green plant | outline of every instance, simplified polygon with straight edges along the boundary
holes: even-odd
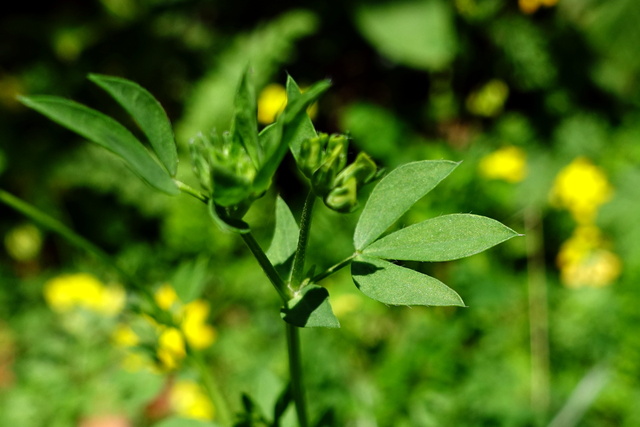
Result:
[[[176,179],[178,155],[171,125],[160,103],[147,91],[135,83],[121,78],[92,74],[88,78],[108,92],[133,117],[151,145],[153,154],[126,128],[106,115],[73,101],[51,96],[20,97],[24,104],[119,156],[134,173],[156,190],[174,196],[182,192],[205,203],[213,221],[224,230],[239,234],[254,256],[282,301],[281,316],[286,326],[291,381],[278,400],[271,420],[259,414],[248,397],[243,397],[244,411],[236,426],[267,425],[276,426],[289,403],[293,401],[300,427],[310,426],[306,408],[302,377],[299,327],[340,327],[332,311],[327,289],[320,284],[322,280],[350,264],[354,283],[362,293],[378,301],[392,305],[465,306],[460,296],[437,279],[400,265],[393,261],[449,261],[476,254],[517,235],[513,230],[490,218],[468,214],[443,215],[385,234],[411,207],[457,167],[457,162],[424,160],[405,164],[383,176],[369,156],[361,152],[350,165],[347,160],[348,136],[317,133],[306,111],[330,86],[326,81],[318,82],[303,93],[291,77],[287,82],[287,106],[274,123],[259,131],[256,116],[256,99],[250,71],[242,75],[236,95],[230,132],[199,135],[191,141],[192,165],[201,190]],[[379,179],[365,204],[354,231],[352,254],[321,272],[306,266],[306,253],[316,198],[321,198],[327,207],[338,212],[354,212],[358,206],[358,194],[362,186]],[[274,236],[269,249],[264,251],[254,237],[250,225],[242,219],[254,201],[264,195],[271,185],[275,174],[288,150],[292,154],[303,176],[308,180],[310,189],[298,223],[285,201],[279,196],[276,203]],[[109,261],[108,255],[45,214],[4,192],[0,192],[0,200],[13,207],[79,246]],[[135,308],[149,313],[158,322],[173,326],[172,320],[162,316],[148,290],[123,270],[123,279],[146,298],[146,303]],[[202,364],[195,351],[190,352],[196,365]],[[216,398],[215,387],[208,382],[207,389]],[[229,424],[231,420],[221,415],[221,424]]]

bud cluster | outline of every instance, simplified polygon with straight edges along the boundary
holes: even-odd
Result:
[[[320,132],[316,137],[306,139],[301,144],[298,162],[298,166],[302,173],[310,180],[312,189],[316,195],[322,198],[328,207],[339,212],[352,212],[357,206],[357,191],[361,186],[370,182],[376,178],[377,168],[372,159],[365,153],[360,152],[354,162],[347,166],[347,153],[349,140],[347,136],[337,134],[329,135]]]
[[[190,151],[193,168],[203,190],[218,206],[231,207],[256,198],[252,193],[253,182],[257,172],[256,168],[246,151],[240,144],[233,143],[230,133],[225,131],[220,138],[216,132],[212,132],[209,138],[201,133],[194,138],[190,140]]]

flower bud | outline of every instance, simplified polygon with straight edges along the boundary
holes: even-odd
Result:
[[[357,195],[357,185],[356,178],[352,176],[341,185],[333,188],[325,198],[324,201],[327,206],[332,209],[339,212],[346,213],[352,212],[358,206]]]
[[[300,149],[300,159],[298,167],[307,178],[311,178],[314,172],[319,168],[322,163],[325,152],[325,148],[329,139],[328,134],[320,133],[319,135],[313,138],[305,139],[302,143]]]

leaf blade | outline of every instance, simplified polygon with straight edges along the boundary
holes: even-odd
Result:
[[[285,201],[279,195],[276,200],[275,219],[275,228],[273,237],[269,248],[266,252],[267,257],[285,280],[290,277],[293,258],[298,245],[299,228],[294,217]]]
[[[374,242],[362,252],[368,255],[382,258],[412,261],[449,261],[473,255],[483,251],[518,235],[519,234],[497,221],[487,217],[469,214],[452,214],[429,219],[394,232]]]
[[[74,101],[54,96],[40,95],[41,96],[20,97],[20,101],[27,106],[39,112],[55,122],[100,145],[125,160],[130,169],[149,184],[159,190],[171,195],[177,195],[179,191],[176,185],[168,174],[150,155],[136,137],[117,121],[99,112]]]
[[[254,88],[250,79],[250,69],[247,67],[241,78],[234,100],[234,114],[232,122],[231,132],[232,140],[236,143],[244,147],[256,169],[260,168],[264,159],[264,154],[259,142],[258,136],[257,107]]]
[[[362,293],[373,299],[386,304],[395,305],[455,306],[465,306],[464,302],[456,292],[435,278],[423,274],[391,263],[385,260],[371,256],[361,255],[356,257],[351,267],[352,277],[355,284]]]
[[[178,159],[177,149],[171,124],[165,111],[158,100],[149,92],[135,82],[122,78],[96,74],[89,74],[88,78],[107,92],[133,117],[150,142],[156,154],[171,176],[175,176],[177,171]]]
[[[458,162],[442,160],[426,160],[405,164],[393,170],[376,185],[367,201],[358,221],[354,234],[354,245],[357,250],[361,250],[374,241],[397,220],[416,202],[430,191],[458,166]]]

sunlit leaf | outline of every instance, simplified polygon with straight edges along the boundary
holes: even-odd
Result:
[[[388,304],[397,305],[457,306],[464,306],[463,301],[457,293],[435,278],[426,275],[394,264],[388,261],[370,256],[363,255],[356,257],[351,267],[352,277],[359,290],[372,299]]]
[[[357,250],[361,250],[375,240],[396,221],[416,202],[432,189],[453,170],[458,166],[457,162],[442,160],[432,161],[426,160],[406,164],[394,169],[376,185],[367,201],[357,224],[354,234],[354,245]]]
[[[299,229],[294,217],[286,203],[279,195],[276,200],[275,221],[275,229],[271,244],[266,254],[270,261],[276,268],[283,278],[288,279],[294,254],[296,250],[298,241]]]
[[[299,295],[288,301],[286,307],[282,309],[281,316],[285,321],[295,326],[302,327],[319,327],[336,328],[340,327],[339,321],[334,315],[329,302],[329,293],[325,288],[315,285],[309,285],[302,289]]]
[[[159,159],[167,169],[172,177],[177,173],[178,158],[176,145],[171,124],[164,109],[156,98],[150,93],[136,83],[122,78],[94,74],[90,74],[88,78],[105,90],[112,96],[128,111],[138,124],[147,137]]]
[[[178,194],[179,190],[167,172],[156,162],[132,133],[113,119],[97,111],[76,102],[55,96],[20,97],[21,102],[61,125],[98,144],[124,159],[131,170],[155,188],[169,194]]]
[[[468,214],[453,214],[440,216],[412,225],[390,234],[376,241],[363,250],[364,254],[388,259],[422,261],[448,261],[476,254],[518,235],[519,234],[497,221],[486,217]]]

